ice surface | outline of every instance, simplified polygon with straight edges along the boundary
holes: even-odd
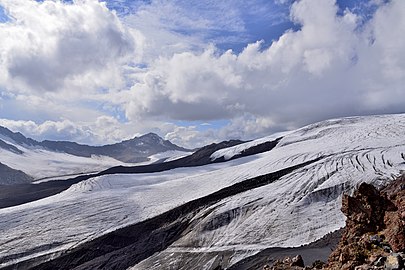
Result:
[[[28,258],[45,253],[49,253],[74,246],[84,241],[94,238],[114,229],[140,221],[164,212],[187,201],[207,195],[232,183],[237,176],[227,179],[232,173],[224,168],[240,164],[256,157],[248,157],[227,163],[221,163],[193,168],[181,168],[159,173],[130,175],[112,175],[93,178],[74,185],[67,190],[57,195],[33,202],[0,210],[0,258],[7,255],[20,253],[51,242],[56,243],[53,247],[43,252],[34,252],[23,257]],[[221,181],[214,180],[216,176],[221,176]],[[21,238],[20,234],[26,236]]]
[[[47,178],[51,179],[54,177],[63,176],[73,174],[79,174],[93,172],[103,170],[113,166],[122,165],[125,163],[109,157],[103,156],[81,157],[59,152],[55,152],[43,149],[44,148],[24,148],[18,145],[14,145],[25,153],[19,154],[2,149],[0,151],[1,162],[14,169],[20,170],[31,176],[35,179]]]
[[[114,166],[123,165],[129,166],[150,164],[161,159],[172,160],[190,154],[189,152],[175,151],[168,151],[149,156],[150,160],[142,163],[125,163],[110,157],[93,155],[90,157],[82,157],[60,152],[55,152],[47,150],[41,147],[23,147],[10,141],[6,142],[16,147],[24,153],[22,154],[17,154],[0,148],[0,162],[16,170],[20,170],[33,177],[36,181],[36,183],[53,180],[61,180],[81,174],[97,172]]]
[[[159,161],[163,161],[166,162],[178,159],[192,154],[192,152],[188,152],[173,150],[169,150],[171,151],[167,151],[155,154],[148,157],[149,159],[149,161],[137,163],[136,165],[146,165],[154,163]]]
[[[291,133],[291,131],[287,131],[285,132],[280,132],[255,140],[245,143],[236,145],[232,147],[222,149],[218,150],[211,155],[211,160],[215,160],[222,157],[226,160],[228,160],[235,156],[240,154],[245,150],[263,143],[269,142],[273,141],[290,133]]]

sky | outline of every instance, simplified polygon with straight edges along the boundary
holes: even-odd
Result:
[[[0,0],[0,125],[38,140],[67,140],[94,145],[116,142],[153,131],[179,145],[192,148],[219,141],[233,139],[248,140],[295,128],[318,121],[338,117],[405,112],[405,1],[401,0],[173,0],[71,0],[67,1],[45,0]]]

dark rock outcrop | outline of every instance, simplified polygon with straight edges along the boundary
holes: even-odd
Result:
[[[405,175],[400,177],[381,190],[379,190],[370,184],[362,183],[354,193],[353,196],[344,195],[342,201],[342,212],[347,216],[346,225],[339,243],[337,247],[330,255],[327,264],[320,261],[313,262],[311,266],[304,267],[302,263],[296,264],[292,262],[299,261],[296,257],[285,257],[274,262],[272,266],[265,264],[262,269],[277,270],[281,269],[288,270],[306,269],[341,270],[367,270],[372,269],[401,270],[405,270]],[[295,254],[300,254],[298,249]]]
[[[304,266],[305,268],[304,262],[300,254],[296,256],[291,258],[292,257],[287,257],[282,260],[277,260],[270,269],[273,270],[282,270],[286,269],[297,270],[303,269]]]
[[[30,183],[33,179],[32,177],[19,170],[16,170],[5,165],[1,163],[0,164],[0,186],[5,185],[11,185],[25,183]]]
[[[392,248],[394,252],[405,252],[405,175],[387,187],[382,190],[385,195],[394,205],[394,211],[386,211],[384,218],[384,222],[386,225],[386,229],[382,232],[388,242]]]
[[[0,140],[0,148],[14,153],[17,154],[23,154],[23,151],[22,151],[16,147],[3,141],[4,140]]]
[[[344,195],[342,203],[342,210],[347,218],[345,231],[337,249],[330,256],[326,269],[385,269],[403,269],[403,253],[405,250],[405,184],[405,177],[402,176],[380,191],[371,185],[363,183],[359,187],[353,196]]]
[[[10,130],[4,127],[0,126],[0,135],[11,139],[15,142],[20,145],[33,146],[37,145],[39,143],[33,139],[27,138],[22,134],[18,132],[13,132]]]

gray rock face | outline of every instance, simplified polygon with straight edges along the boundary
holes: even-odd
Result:
[[[111,157],[124,162],[138,162],[147,161],[149,156],[159,153],[172,150],[183,151],[190,151],[190,150],[180,147],[167,140],[163,139],[156,134],[152,133],[148,133],[148,134],[118,143],[114,144],[99,146],[93,146],[78,144],[74,142],[62,141],[44,141],[38,144],[53,151],[63,152],[78,156],[89,157],[92,155],[102,155]]]
[[[38,144],[38,142],[32,139],[28,138],[27,138],[22,134],[18,132],[13,132],[8,129],[4,127],[0,126],[0,135],[11,139],[15,142],[20,145],[34,146]]]
[[[0,185],[9,185],[27,183],[29,183],[34,179],[23,172],[18,170],[13,169],[1,163],[0,164]]]
[[[23,152],[16,147],[7,143],[2,140],[0,140],[0,148],[4,149],[17,154],[23,154]]]

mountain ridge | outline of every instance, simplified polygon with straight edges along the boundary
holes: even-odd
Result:
[[[29,183],[32,181],[32,177],[19,170],[16,170],[0,162],[0,186],[2,185],[15,184],[20,184]]]
[[[38,141],[25,137],[21,132],[14,132],[4,127],[0,127],[0,162],[17,171],[21,171],[27,175],[32,177],[32,181],[48,181],[54,179],[62,179],[68,176],[72,177],[92,173],[96,173],[117,166],[125,166],[144,165],[165,160],[171,160],[188,155],[193,151],[176,145],[154,133],[149,133],[116,143],[97,146],[87,145],[69,141],[56,141],[48,140]],[[15,176],[10,170],[6,170],[2,176],[8,179],[12,179],[5,173],[8,172]],[[7,180],[1,183],[10,185],[14,183]],[[22,182],[17,178],[15,184]]]
[[[41,147],[47,150],[58,152],[62,152],[73,155],[83,157],[90,157],[93,155],[99,155],[111,157],[123,162],[132,162],[134,163],[146,161],[148,160],[148,156],[162,152],[169,151],[176,151],[191,152],[191,150],[174,144],[168,140],[165,140],[155,133],[149,133],[116,143],[97,146],[82,144],[71,141],[61,141],[47,140],[39,141],[29,138],[18,132],[14,132],[5,127],[0,126],[0,148],[20,154],[24,152],[5,139],[10,139],[19,146],[26,147]]]

